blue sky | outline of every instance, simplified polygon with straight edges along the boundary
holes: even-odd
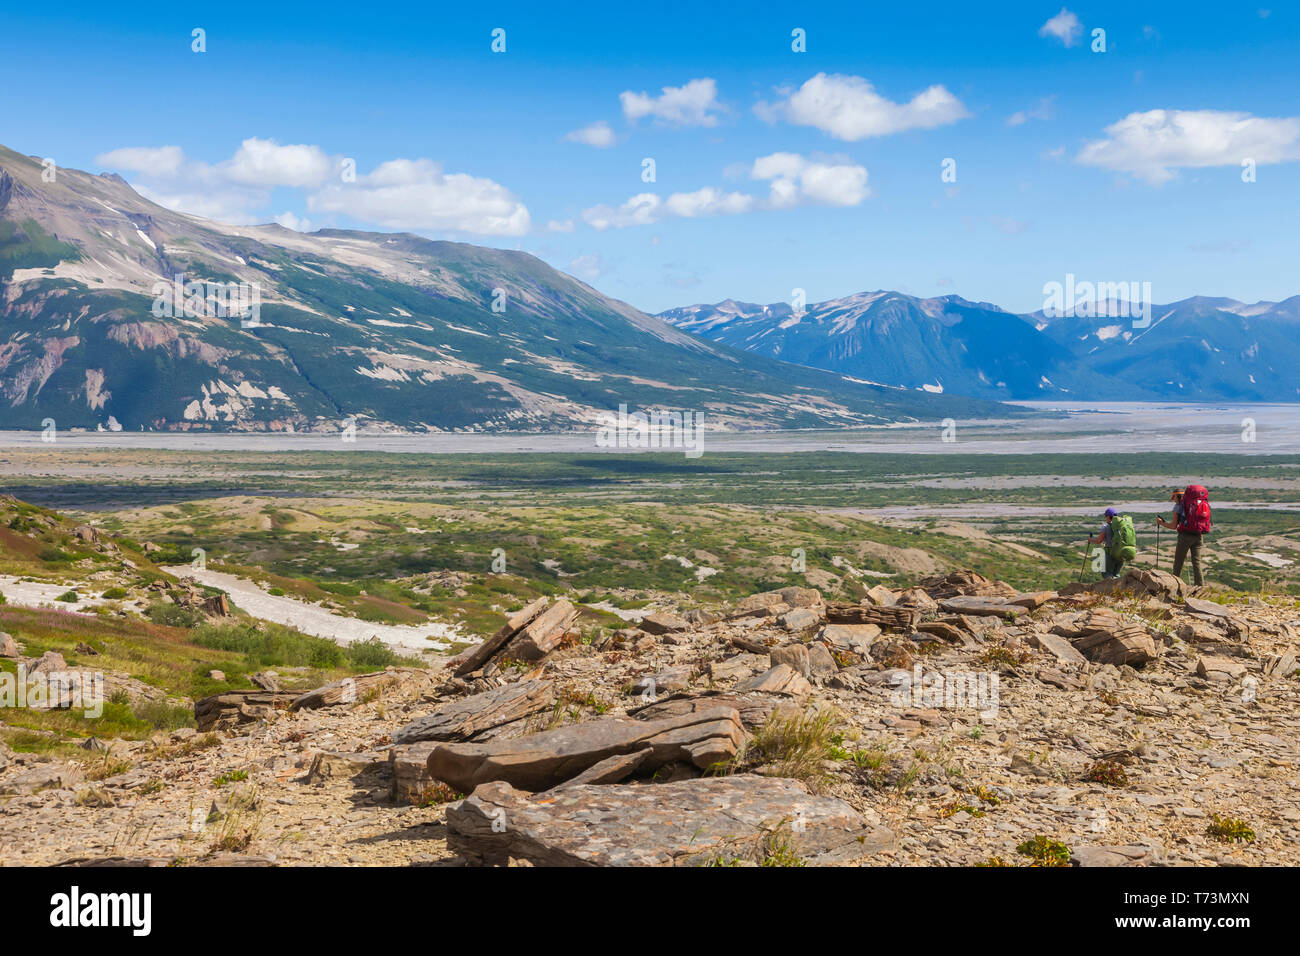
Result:
[[[1024,312],[1041,307],[1044,283],[1055,280],[1149,281],[1157,303],[1202,293],[1255,301],[1299,294],[1300,231],[1295,228],[1300,182],[1300,14],[1294,7],[1204,3],[884,5],[726,4],[455,5],[425,4],[132,4],[127,13],[75,2],[12,8],[0,34],[0,143],[71,167],[116,172],[163,204],[232,221],[405,231],[525,250],[646,311],[731,297],[763,302],[787,300],[796,286],[813,302],[880,287],[923,295],[958,294]],[[493,29],[505,29],[505,53],[491,51]],[[194,28],[205,30],[206,52],[191,51]],[[792,51],[793,29],[806,31],[806,52]],[[1242,160],[1255,159],[1255,182],[1243,182]],[[1105,30],[1106,52],[1093,52],[1095,29]],[[956,182],[940,176],[947,158],[955,160]],[[645,158],[655,162],[655,182],[642,181]]]

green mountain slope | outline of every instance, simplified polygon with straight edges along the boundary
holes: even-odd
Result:
[[[1005,414],[1010,410],[989,402],[869,385],[702,341],[606,296],[525,253],[391,234],[330,230],[304,235],[276,226],[230,226],[167,210],[140,197],[120,177],[60,169],[51,183],[37,160],[0,147],[0,428],[36,428],[49,416],[61,427],[230,430],[336,430],[348,419],[368,427],[417,430],[588,429],[617,407],[695,410],[712,427],[828,427]],[[259,324],[252,326],[218,302],[219,283],[257,290]],[[206,284],[172,295],[177,281]]]

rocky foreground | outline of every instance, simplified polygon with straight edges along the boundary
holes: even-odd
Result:
[[[722,612],[652,613],[639,626],[580,641],[571,603],[544,599],[516,612],[498,633],[434,670],[394,668],[304,693],[281,692],[271,674],[260,690],[232,692],[195,702],[197,727],[143,741],[91,741],[109,772],[87,774],[87,763],[0,750],[0,840],[7,865],[83,864],[636,865],[1297,865],[1300,861],[1298,613],[1257,601],[1228,607],[1199,598],[1168,573],[1133,570],[1124,580],[1025,594],[967,571],[931,578],[904,592],[877,586],[860,604],[827,603],[816,589],[793,587],[753,596]],[[0,650],[34,668],[13,641]]]

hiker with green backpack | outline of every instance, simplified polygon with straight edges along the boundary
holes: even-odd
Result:
[[[1114,578],[1118,577],[1125,563],[1134,559],[1136,555],[1136,535],[1131,516],[1120,514],[1114,507],[1106,509],[1104,515],[1105,523],[1096,538],[1089,539],[1089,543],[1104,545],[1105,567],[1103,578]]]

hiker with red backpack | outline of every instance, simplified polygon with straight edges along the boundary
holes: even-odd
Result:
[[[1203,485],[1187,485],[1186,490],[1173,490],[1169,499],[1174,502],[1173,513],[1174,523],[1166,522],[1162,516],[1157,518],[1158,525],[1178,531],[1172,572],[1179,578],[1185,560],[1190,553],[1195,586],[1204,584],[1201,561],[1202,535],[1212,529],[1211,511],[1208,499],[1208,491]]]

